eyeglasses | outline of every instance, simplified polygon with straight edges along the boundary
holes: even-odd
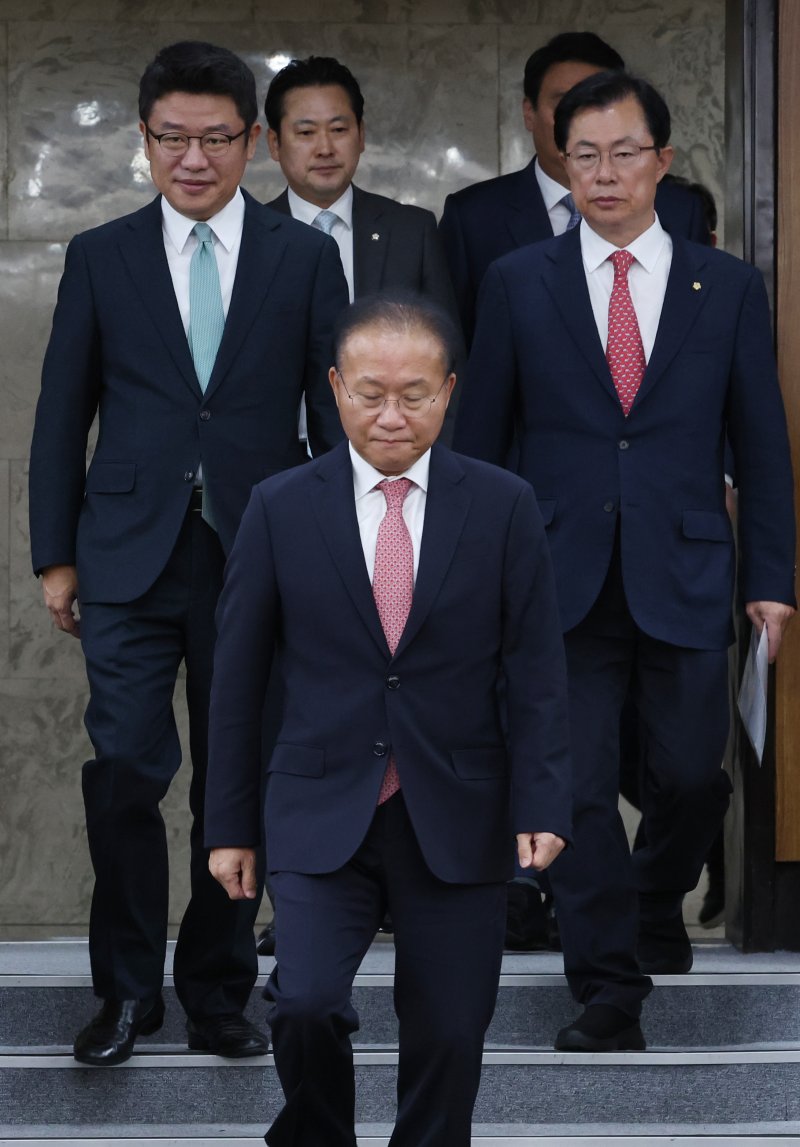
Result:
[[[627,142],[615,145],[606,151],[586,146],[579,147],[571,152],[565,153],[565,157],[581,172],[588,172],[593,171],[600,165],[603,154],[607,154],[611,165],[616,168],[623,169],[634,167],[643,152],[660,150],[658,146],[654,145],[645,146]]]
[[[178,156],[185,154],[189,149],[191,140],[198,140],[203,153],[211,159],[225,155],[228,151],[232,142],[247,133],[247,128],[234,135],[217,132],[211,132],[198,136],[175,132],[170,132],[155,134],[147,126],[146,131],[150,137],[157,141],[162,150],[171,155]]]
[[[377,415],[383,412],[388,405],[393,404],[404,417],[411,420],[422,418],[430,412],[446,385],[450,375],[446,376],[438,390],[432,397],[428,394],[421,394],[414,392],[404,394],[395,399],[388,398],[381,393],[350,392],[339,368],[335,368],[354,409],[366,414]]]

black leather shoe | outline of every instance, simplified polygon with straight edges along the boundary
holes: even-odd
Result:
[[[164,1016],[164,1002],[160,995],[154,998],[125,1000],[108,999],[90,1023],[79,1032],[74,1044],[74,1056],[79,1062],[94,1066],[109,1066],[127,1061],[132,1054],[137,1036],[151,1034],[161,1028]]]
[[[188,1044],[189,1050],[208,1051],[227,1058],[242,1058],[267,1054],[269,1039],[240,1013],[230,1013],[187,1020]]]
[[[586,1052],[640,1051],[646,1050],[646,1043],[639,1022],[620,1010],[610,1005],[597,1004],[587,1006],[581,1016],[560,1031],[555,1040],[555,1050]]]
[[[256,946],[258,955],[265,956],[273,956],[275,952],[275,944],[276,938],[274,918],[266,926],[261,932],[258,937]]]
[[[661,921],[641,921],[637,949],[637,956],[641,972],[647,975],[667,975],[684,974],[689,972],[693,963],[693,953],[683,920],[682,912]]]

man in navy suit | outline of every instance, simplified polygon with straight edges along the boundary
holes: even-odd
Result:
[[[189,1046],[233,1057],[264,1053],[266,1039],[241,1014],[257,974],[252,905],[231,904],[208,874],[203,839],[208,707],[214,638],[214,613],[225,559],[253,484],[271,474],[306,461],[296,435],[297,410],[305,393],[311,448],[320,453],[342,438],[326,378],[333,319],[348,300],[337,250],[330,240],[259,205],[238,187],[259,135],[254,75],[228,50],[189,41],[163,49],[145,71],[140,84],[140,130],[159,197],[135,213],[78,236],[70,243],[45,363],[32,447],[30,477],[32,558],[54,623],[82,640],[90,688],[86,724],[96,754],[82,772],[88,839],[96,877],[89,933],[93,981],[104,1007],[75,1040],[75,1056],[99,1067],[129,1058],[137,1035],[159,1029],[164,1011],[161,990],[167,934],[167,844],[159,806],[181,759],[171,700],[180,663],[185,662],[192,764],[191,899],[183,917],[174,960],[175,989],[188,1016]],[[86,472],[87,435],[96,415],[99,423],[97,447]]]
[[[523,245],[541,241],[562,233],[578,219],[573,205],[564,201],[571,188],[553,138],[554,112],[562,96],[575,84],[595,72],[624,69],[623,58],[597,35],[589,32],[560,33],[528,58],[524,74],[523,119],[535,145],[535,158],[522,170],[471,186],[447,197],[439,228],[468,346],[473,337],[477,292],[490,263]],[[710,241],[701,198],[685,187],[662,183],[656,193],[656,211],[666,231],[703,243]]]
[[[395,1005],[400,1021],[398,1112],[392,1142],[397,1147],[468,1147],[484,1037],[495,1004],[505,919],[505,882],[512,868],[514,832],[522,865],[543,869],[571,833],[564,662],[547,544],[532,490],[516,477],[434,445],[454,383],[455,334],[445,316],[428,302],[378,296],[356,302],[341,321],[330,379],[349,442],[295,474],[282,475],[256,486],[231,555],[220,602],[212,700],[206,829],[211,869],[235,899],[255,895],[255,849],[261,837],[260,716],[273,645],[287,686],[282,725],[268,768],[265,826],[278,915],[277,964],[266,991],[276,1064],[287,1102],[266,1137],[270,1145],[353,1147],[355,1097],[350,1036],[359,1026],[350,1000],[353,978],[387,907],[395,924]],[[500,719],[497,686],[503,676],[508,723]]]
[[[554,562],[567,656],[575,791],[575,847],[552,867],[551,877],[570,987],[585,1012],[557,1036],[556,1047],[567,1050],[625,1050],[645,1047],[638,1016],[653,973],[687,972],[693,957],[680,912],[684,893],[694,887],[728,803],[730,785],[721,767],[729,721],[726,647],[731,641],[735,553],[721,476],[726,433],[737,461],[742,593],[754,626],[767,624],[771,659],[777,654],[784,625],[794,611],[794,526],[791,466],[764,285],[757,271],[732,257],[665,232],[654,212],[655,192],[671,161],[669,109],[649,85],[625,74],[608,72],[588,77],[564,96],[556,111],[555,134],[583,220],[578,229],[499,259],[483,280],[473,347],[456,435],[459,450],[501,463],[513,436],[519,441],[518,471],[533,484],[543,514]],[[644,733],[647,776],[642,793],[647,844],[631,857],[617,808],[620,710],[630,686]]]

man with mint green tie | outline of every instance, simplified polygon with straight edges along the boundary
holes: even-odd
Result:
[[[95,753],[82,772],[88,839],[96,878],[89,931],[93,985],[104,1006],[75,1040],[75,1058],[97,1067],[122,1062],[131,1055],[136,1038],[160,1028],[168,903],[167,844],[159,806],[181,761],[171,702],[179,666],[185,662],[192,768],[191,899],[182,919],[174,961],[175,990],[188,1017],[188,1046],[235,1058],[266,1052],[266,1038],[241,1015],[257,973],[252,904],[232,904],[208,874],[203,834],[209,688],[215,635],[214,614],[224,563],[253,484],[308,458],[297,438],[297,409],[305,395],[311,450],[322,454],[343,436],[327,381],[332,323],[348,296],[335,242],[256,203],[239,185],[260,133],[253,73],[233,52],[204,43],[183,42],[160,51],[140,82],[140,127],[158,196],[141,210],[76,237],[69,246],[45,362],[32,448],[30,476],[32,558],[56,627],[81,638],[91,693],[85,720]],[[86,472],[87,434],[96,414],[100,422],[97,448]]]

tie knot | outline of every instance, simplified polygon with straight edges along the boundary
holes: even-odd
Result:
[[[616,250],[610,257],[614,267],[615,277],[626,278],[629,270],[636,258],[627,250]]]
[[[194,225],[193,231],[197,238],[199,243],[204,243],[213,241],[213,231],[207,222],[199,222]]]
[[[331,234],[334,226],[339,220],[339,216],[334,212],[326,209],[319,212],[312,222],[312,226],[320,230],[329,235]]]
[[[413,484],[411,480],[406,478],[401,478],[393,480],[385,479],[378,483],[377,488],[381,490],[385,497],[388,510],[396,509],[402,506],[407,495],[410,489]]]

